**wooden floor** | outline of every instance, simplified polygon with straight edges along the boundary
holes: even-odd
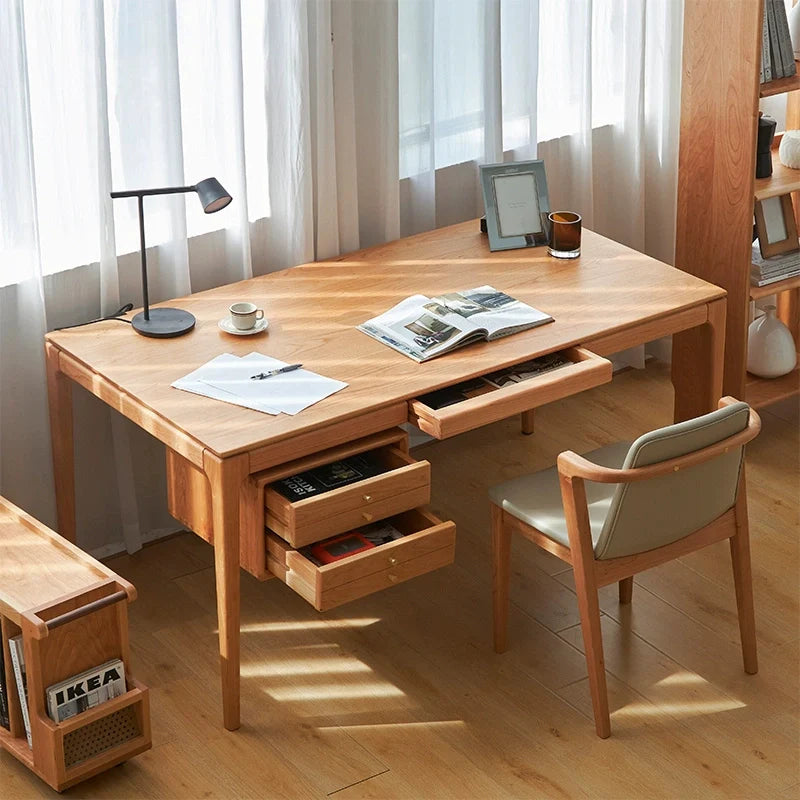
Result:
[[[664,366],[617,375],[613,384],[537,411],[535,435],[520,436],[517,420],[508,420],[445,442],[423,445],[416,453],[434,463],[434,508],[458,524],[457,560],[453,566],[321,616],[278,580],[261,583],[243,574],[242,667],[243,727],[232,735],[220,727],[212,550],[187,533],[109,562],[139,588],[139,600],[131,607],[132,647],[137,676],[152,688],[153,750],[64,794],[70,797],[149,798],[448,798],[800,798],[798,623],[800,449],[796,400],[763,413],[763,432],[747,452],[760,673],[749,677],[742,670],[728,550],[725,542],[637,577],[632,606],[619,607],[614,586],[601,591],[613,734],[606,742],[595,737],[571,574],[562,563],[526,542],[515,542],[509,652],[497,657],[490,646],[490,584],[487,485],[549,465],[561,449],[583,451],[669,423],[672,394]],[[6,800],[54,795],[6,753],[0,753],[0,796]]]

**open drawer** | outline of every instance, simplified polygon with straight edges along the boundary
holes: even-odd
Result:
[[[323,566],[317,566],[301,552],[290,547],[283,539],[267,531],[267,561],[270,571],[320,611],[325,611],[340,605],[445,566],[453,561],[455,549],[455,525],[451,521],[443,522],[425,509],[413,509],[387,520],[403,534],[402,538]]]
[[[386,517],[427,504],[430,499],[430,464],[426,461],[416,461],[396,443],[388,443],[374,449],[361,453],[380,469],[380,473],[337,488],[332,488],[304,499],[292,501],[275,489],[274,484],[265,486],[266,527],[296,547],[302,546]],[[320,456],[293,461],[293,476],[312,468],[320,466]],[[343,448],[334,448],[324,453],[327,464],[335,462],[346,452]]]
[[[497,389],[487,384],[482,393],[464,400],[438,408],[427,405],[422,398],[409,400],[409,421],[426,433],[438,439],[444,439],[540,406],[610,381],[612,376],[612,366],[610,361],[580,347],[565,349],[559,354],[572,363],[565,365],[529,379]]]

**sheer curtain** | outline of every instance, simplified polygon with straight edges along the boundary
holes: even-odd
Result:
[[[145,200],[152,298],[163,299],[478,216],[482,210],[477,164],[536,157],[545,157],[552,202],[581,212],[589,227],[669,261],[673,244],[682,4],[671,0],[88,0],[3,0],[0,4],[0,492],[46,522],[55,523],[42,341],[43,331],[97,317],[126,302],[141,303],[135,201],[110,201],[110,190],[190,183],[215,174],[235,198],[221,213],[205,216],[191,195]],[[79,543],[96,552],[138,548],[143,540],[178,527],[166,512],[163,446],[76,386],[76,451]]]
[[[232,194],[235,201],[221,213],[206,217],[192,195],[145,199],[151,300],[165,299],[396,237],[399,233],[397,129],[396,3],[363,4],[355,0],[3,0],[0,9],[0,492],[47,523],[55,523],[42,339],[45,330],[92,319],[126,302],[141,303],[136,201],[109,199],[111,189],[187,184],[214,174]],[[163,446],[75,386],[78,535],[80,545],[100,554],[124,547],[135,551],[143,541],[179,527],[166,512]]]
[[[398,18],[399,60],[399,119],[402,234],[414,233],[481,215],[483,206],[477,164],[502,162],[505,151],[516,160],[535,157],[536,140],[538,0],[400,0]]]

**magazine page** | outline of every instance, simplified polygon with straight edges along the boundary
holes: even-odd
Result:
[[[359,325],[359,329],[391,347],[419,362],[427,360],[475,339],[485,338],[486,329],[478,329],[472,320],[451,308],[422,295],[415,295],[404,300],[383,314]]]
[[[486,331],[488,341],[552,321],[552,317],[488,285],[442,295],[432,300],[446,311],[462,317],[476,327]]]

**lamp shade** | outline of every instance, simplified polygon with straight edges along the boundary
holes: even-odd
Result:
[[[231,201],[231,197],[216,178],[212,177],[200,181],[196,184],[195,189],[205,212],[209,214],[220,210],[227,206]]]

